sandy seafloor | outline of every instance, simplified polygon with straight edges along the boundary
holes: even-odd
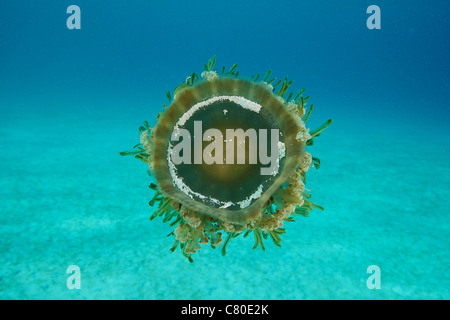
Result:
[[[206,247],[193,256],[195,261],[192,265],[178,252],[169,253],[174,237],[166,237],[172,230],[160,220],[148,221],[152,209],[147,204],[152,195],[145,165],[130,157],[119,157],[118,152],[128,149],[138,142],[137,129],[144,119],[152,120],[153,113],[146,118],[136,112],[112,112],[108,114],[87,109],[59,112],[57,106],[48,106],[47,114],[38,106],[34,108],[17,108],[0,120],[0,146],[2,150],[2,167],[0,171],[1,212],[0,217],[0,299],[446,299],[450,298],[449,212],[450,152],[446,138],[431,139],[417,130],[415,137],[393,125],[380,132],[363,126],[358,130],[336,120],[309,151],[322,159],[322,168],[310,170],[306,187],[312,190],[313,200],[327,208],[323,212],[315,211],[307,218],[297,217],[295,223],[289,223],[280,249],[267,240],[266,251],[252,250],[253,236],[246,239],[236,238],[229,244],[227,257],[222,257],[219,250]],[[81,290],[70,290],[66,287],[67,267],[73,263],[81,268]],[[381,270],[381,290],[369,290],[366,285],[368,265],[378,265]]]

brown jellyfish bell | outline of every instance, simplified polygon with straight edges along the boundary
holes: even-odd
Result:
[[[132,155],[148,164],[149,172],[156,181],[149,186],[156,192],[149,204],[157,207],[150,218],[163,217],[163,222],[168,222],[176,229],[170,234],[175,236],[172,253],[179,245],[184,256],[192,262],[192,254],[201,249],[201,245],[210,243],[213,248],[222,244],[223,256],[231,239],[243,233],[246,238],[252,231],[255,239],[254,249],[259,245],[265,251],[264,240],[270,237],[275,245],[280,246],[280,235],[286,232],[283,227],[284,221],[293,221],[292,215],[307,216],[313,208],[324,209],[310,200],[310,194],[305,191],[306,172],[311,165],[319,169],[320,161],[305,150],[321,132],[331,124],[330,120],[311,132],[305,126],[313,109],[313,104],[305,111],[309,97],[303,97],[304,89],[300,89],[296,94],[287,92],[293,81],[272,79],[270,69],[260,81],[260,74],[248,80],[238,78],[237,65],[233,65],[227,72],[223,67],[220,75],[215,69],[215,56],[205,66],[201,78],[194,72],[174,91],[174,98],[168,91],[167,96],[171,104],[159,115],[153,128],[147,122],[139,129],[140,141],[133,151],[124,152],[120,155]],[[228,234],[222,242],[222,232]]]

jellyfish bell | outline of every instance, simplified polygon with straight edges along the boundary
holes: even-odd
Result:
[[[303,129],[267,86],[244,80],[228,78],[205,81],[191,88],[187,88],[177,94],[172,103],[161,117],[153,132],[154,137],[153,164],[154,175],[162,193],[194,211],[224,221],[241,225],[245,225],[260,218],[262,208],[272,195],[288,177],[292,176],[302,160],[305,144],[295,139],[297,133]],[[186,145],[183,149],[189,161],[177,164],[172,161],[174,148],[173,137],[178,141],[180,129],[190,133],[191,139],[185,134],[180,144]],[[221,150],[223,154],[220,160],[209,164],[201,160],[211,144],[215,144],[213,151]],[[205,141],[203,132],[217,130],[214,141]],[[248,133],[244,139],[235,137],[237,131]],[[268,156],[264,149],[270,152],[272,166],[266,167]],[[264,170],[272,167],[278,167],[272,174],[266,174]],[[272,139],[268,139],[268,131],[272,132]],[[275,138],[276,133],[282,133]]]
[[[293,215],[307,216],[314,208],[323,209],[320,205],[313,203],[304,188],[306,174],[311,164],[318,168],[321,161],[306,151],[306,146],[312,145],[313,139],[330,125],[331,119],[315,130],[309,131],[305,125],[311,114],[313,104],[305,111],[309,97],[303,97],[304,89],[300,89],[296,94],[287,92],[293,81],[271,79],[271,71],[267,72],[263,79],[259,81],[259,75],[249,80],[239,79],[235,64],[227,73],[223,67],[221,75],[214,69],[215,57],[206,64],[200,78],[194,73],[180,86],[174,90],[174,98],[167,92],[170,104],[158,117],[153,129],[147,122],[139,129],[140,141],[133,151],[124,152],[120,155],[133,155],[147,164],[155,182],[149,186],[156,191],[149,205],[157,206],[150,218],[163,217],[163,222],[169,222],[175,229],[173,233],[175,240],[171,252],[179,246],[184,256],[192,262],[191,255],[209,242],[213,248],[222,244],[223,256],[231,239],[241,234],[247,237],[252,231],[255,239],[254,249],[259,245],[264,251],[264,239],[270,238],[276,246],[280,246],[281,236],[285,231],[283,225],[285,221],[293,221]],[[226,239],[222,242],[222,233],[226,233]]]

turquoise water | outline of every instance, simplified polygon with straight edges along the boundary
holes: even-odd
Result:
[[[367,30],[365,23],[369,2],[347,1],[339,5],[321,1],[226,1],[212,5],[204,1],[166,3],[137,1],[133,4],[84,1],[40,4],[23,1],[5,1],[0,4],[0,42],[0,145],[2,149],[0,177],[0,299],[448,299],[450,295],[450,235],[449,194],[450,176],[449,82],[448,5],[444,1],[378,2],[382,12],[382,30]],[[321,169],[309,171],[307,187],[312,191],[314,201],[324,206],[326,211],[315,211],[307,218],[297,217],[295,223],[287,223],[281,249],[266,241],[266,251],[252,250],[253,237],[233,239],[224,258],[218,249],[202,248],[191,265],[179,252],[169,253],[173,240],[170,227],[159,220],[149,222],[151,192],[145,164],[117,154],[138,142],[137,130],[144,120],[152,122],[167,101],[164,93],[180,84],[192,71],[201,72],[203,64],[216,53],[218,66],[237,63],[243,77],[273,69],[274,76],[293,78],[295,88],[305,87],[315,106],[311,121],[312,129],[330,117],[335,120],[308,151],[322,160]],[[72,3],[81,6],[82,30],[67,30],[65,9]],[[81,270],[81,290],[69,290],[66,285],[68,265],[78,265]],[[368,266],[377,264],[381,271],[381,289],[367,289]]]

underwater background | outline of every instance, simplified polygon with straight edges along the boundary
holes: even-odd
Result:
[[[449,1],[326,1],[322,0],[234,1],[33,1],[0,1],[0,299],[450,299],[450,125],[450,41]],[[274,77],[292,79],[294,91],[304,86],[315,108],[307,127],[315,128],[329,118],[335,120],[307,151],[321,159],[321,168],[308,171],[306,187],[312,191],[312,200],[325,207],[325,211],[313,211],[308,218],[296,217],[296,223],[287,222],[281,249],[266,241],[266,251],[252,249],[254,237],[233,239],[224,258],[219,249],[204,247],[190,264],[178,251],[170,253],[172,228],[158,219],[148,222],[153,209],[147,205],[152,195],[146,165],[132,158],[118,155],[139,142],[138,127],[147,119],[151,125],[167,100],[165,92],[174,89],[193,72],[200,73],[210,57],[217,55],[217,68],[237,63],[240,76],[246,77],[272,69]],[[66,28],[67,6],[74,4],[81,8],[81,30]],[[381,30],[366,28],[367,6],[374,4],[381,8]],[[81,289],[69,290],[66,285],[68,265],[78,265],[81,270]],[[368,266],[378,265],[381,272],[381,289],[367,289]]]

